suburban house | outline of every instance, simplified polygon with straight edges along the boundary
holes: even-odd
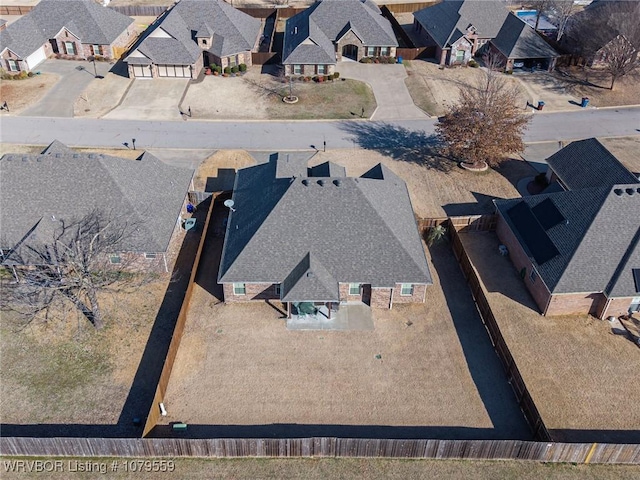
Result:
[[[57,221],[82,217],[95,209],[108,214],[116,214],[128,223],[135,226],[135,233],[126,237],[121,251],[112,252],[105,260],[105,264],[149,271],[170,272],[185,234],[181,218],[186,215],[186,197],[193,175],[192,170],[167,165],[146,151],[134,160],[99,154],[77,152],[54,140],[41,154],[5,154],[0,159],[0,175],[2,187],[0,191],[0,246],[4,264],[11,264],[11,251],[24,243],[50,240]]]
[[[475,56],[493,53],[508,72],[520,68],[553,70],[559,54],[529,25],[508,10],[504,2],[496,0],[478,1],[467,0],[463,1],[445,1],[418,11],[414,13],[414,26],[430,45],[436,45],[436,58],[442,66],[461,65],[466,64]]]
[[[548,159],[550,169],[549,178],[560,183],[563,191],[508,200],[495,200],[498,213],[497,233],[537,304],[544,315],[590,314],[599,318],[621,315],[640,310],[640,181],[594,138],[572,143]]]
[[[91,56],[98,56],[107,59],[119,57],[118,49],[124,49],[136,34],[134,27],[134,19],[102,6],[91,0],[42,0],[27,14],[17,20],[0,32],[0,54],[2,58],[2,68],[9,72],[30,71],[50,56],[54,55],[65,59],[84,60]]]
[[[321,0],[302,12],[287,20],[283,45],[282,62],[285,68],[285,75],[328,75],[334,72],[336,63],[345,59],[358,61],[365,57],[395,56],[398,43],[389,20],[383,17],[379,8],[372,0]]]
[[[165,77],[197,78],[203,68],[213,64],[224,67],[233,67],[241,64],[252,65],[252,52],[257,52],[260,40],[261,22],[226,3],[222,0],[181,0],[153,27],[149,30],[145,37],[127,57],[125,61],[128,65],[129,76],[138,78]]]
[[[286,303],[289,316],[320,311],[329,318],[346,302],[360,302],[373,307],[391,308],[394,303],[423,302],[427,285],[433,284],[406,185],[402,180],[381,163],[358,178],[345,177],[345,168],[329,162],[308,168],[306,159],[300,161],[275,153],[269,162],[239,170],[236,177],[218,279],[223,286],[225,303],[261,300],[278,300]]]

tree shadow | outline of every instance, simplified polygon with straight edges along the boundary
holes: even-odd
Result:
[[[415,163],[438,171],[449,172],[457,163],[441,154],[441,146],[436,135],[419,130],[410,130],[402,126],[383,122],[341,122],[340,129],[353,136],[354,143],[361,148],[369,150],[374,150],[393,159],[401,161]]]
[[[496,166],[492,167],[494,171],[501,175],[515,187],[517,188],[518,183],[522,178],[534,176],[540,173],[529,163],[522,159],[513,158],[509,157],[509,158],[504,159]]]

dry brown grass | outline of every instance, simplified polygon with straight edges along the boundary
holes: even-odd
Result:
[[[17,424],[113,424],[117,422],[134,377],[152,325],[168,283],[166,279],[159,279],[131,293],[101,296],[107,327],[97,332],[72,308],[58,311],[57,317],[47,322],[36,320],[26,328],[22,327],[14,313],[1,312],[0,350],[2,351],[0,385],[0,416],[4,423]]]
[[[134,150],[123,147],[114,149],[104,148],[73,148],[74,151],[85,153],[95,153],[130,159],[137,159],[145,150]],[[0,156],[7,154],[18,154],[25,153],[34,154],[41,153],[47,145],[18,145],[14,144],[0,143]]]
[[[630,171],[640,175],[640,136],[633,137],[613,138],[600,138],[601,143],[615,155]]]
[[[546,426],[556,441],[580,442],[585,441],[638,442],[640,429],[640,411],[637,407],[637,374],[640,369],[640,357],[637,347],[623,336],[613,334],[608,322],[586,316],[545,317],[541,315],[508,257],[501,257],[498,252],[498,237],[493,233],[461,234],[466,250],[484,282],[489,302],[502,333]],[[630,432],[625,434],[608,433],[607,430]]]
[[[198,425],[268,425],[273,424],[426,426],[438,428],[439,435],[447,435],[448,427],[453,430],[448,435],[474,435],[474,429],[485,435],[529,435],[522,419],[496,425],[497,419],[489,414],[491,408],[519,413],[506,383],[493,386],[497,390],[503,386],[504,394],[490,407],[486,405],[487,398],[480,393],[452,320],[437,272],[432,268],[434,285],[428,288],[424,304],[394,305],[393,310],[373,309],[375,331],[288,331],[281,315],[264,302],[223,305],[199,286],[194,291],[186,327],[165,398],[168,416],[162,418],[163,424],[180,421]],[[451,254],[448,262],[460,278],[461,295],[469,295]]]
[[[41,100],[58,81],[60,77],[54,74],[43,74],[22,80],[0,80],[0,104],[6,101],[10,109],[10,114],[15,114],[20,112]],[[3,110],[0,115],[5,115],[8,113]]]
[[[74,105],[74,117],[80,117],[99,118],[114,109],[122,98],[133,79],[127,78],[111,73],[107,73],[103,79],[97,79],[91,82],[85,89],[76,99]]]
[[[243,150],[220,150],[207,158],[200,164],[194,176],[193,182],[195,190],[204,191],[208,178],[213,177],[217,177],[219,169],[223,168],[235,170],[256,164],[255,159],[247,152]]]

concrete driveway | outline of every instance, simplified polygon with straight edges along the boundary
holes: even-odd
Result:
[[[155,78],[153,79],[135,79],[120,105],[102,118],[109,119],[148,120],[178,120],[182,118],[179,108],[180,102],[188,85],[189,79],[165,78]]]
[[[73,117],[75,100],[92,81],[98,82],[102,81],[94,77],[93,63],[85,61],[76,61],[49,59],[35,69],[36,72],[53,73],[61,77],[60,81],[37,103],[20,114],[24,116],[57,117]],[[112,66],[106,62],[95,62],[96,70],[98,75],[105,75]]]
[[[409,93],[404,81],[407,76],[404,66],[400,64],[365,64],[345,61],[337,64],[336,69],[342,77],[353,79],[368,83],[372,87],[378,107],[372,116],[372,120],[395,120],[424,119],[429,117],[423,111],[416,107]]]

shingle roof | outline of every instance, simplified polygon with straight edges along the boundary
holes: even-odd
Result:
[[[314,283],[312,289],[333,282],[369,283],[379,287],[391,287],[398,283],[430,284],[432,281],[405,183],[384,166],[377,168],[376,174],[368,178],[334,177],[304,177],[276,178],[277,163],[283,160],[281,156],[267,163],[239,170],[234,191],[234,211],[230,212],[219,275],[219,282],[264,282],[297,284],[306,270],[300,261],[310,254],[310,268],[319,278],[320,284]]]
[[[504,23],[497,36],[491,41],[494,46],[509,59],[549,58],[559,56],[557,52],[543,40],[541,36],[529,25],[517,17],[513,14],[509,14]]]
[[[110,44],[135,20],[111,9],[98,5],[94,0],[42,0],[34,7],[32,11],[16,21],[0,32],[0,51],[8,48],[22,58],[26,58],[56,35],[63,27],[67,28],[85,44],[93,44],[106,45]]]
[[[517,199],[495,201],[496,206],[526,252],[531,258],[541,278],[551,293],[605,292],[610,296],[635,296],[635,288],[631,272],[633,268],[640,268],[640,254],[638,242],[640,231],[640,186],[636,183],[610,187],[588,188],[558,193],[538,195]],[[534,229],[542,229],[557,251],[557,255],[540,263],[535,261],[532,249],[526,244],[534,239],[527,230],[517,226],[513,216],[513,208],[523,204],[532,209],[549,198],[565,220],[545,230],[543,226],[544,217],[537,218],[538,222]]]
[[[6,154],[0,160],[0,218],[2,247],[13,247],[41,217],[46,222],[53,216],[58,219],[82,216],[95,208],[110,212],[127,213],[139,228],[136,237],[130,239],[124,247],[126,251],[161,252],[166,250],[180,211],[193,174],[192,170],[170,166],[145,151],[136,161],[106,155],[74,152],[59,142],[54,142],[41,154]]]
[[[193,64],[202,54],[202,49],[197,45],[196,38],[212,35],[212,43],[208,51],[219,57],[223,57],[253,50],[260,34],[260,21],[236,9],[222,0],[181,0],[169,12],[155,29],[161,29],[172,38],[155,37],[152,30],[142,41],[137,49],[157,64],[173,64],[186,65]]]
[[[445,0],[433,6],[425,8],[414,13],[414,17],[441,47],[449,46],[467,33],[468,28],[472,25],[480,38],[486,38],[491,39],[496,37],[500,31],[509,13],[504,1],[491,0],[483,1],[470,0],[464,1],[449,1]]]
[[[284,301],[339,301],[339,289],[338,282],[317,259],[316,256],[308,252],[282,283],[282,290],[281,299]]]
[[[370,0],[321,0],[302,12],[288,19],[286,25],[283,49],[283,64],[332,64],[336,63],[334,42],[350,30],[354,32],[366,46],[397,46],[398,44],[390,22],[382,16],[379,7]]]
[[[616,184],[637,183],[639,179],[621,164],[616,157],[595,138],[572,142],[547,159],[548,165],[556,174],[564,185],[570,190],[593,187],[605,186],[610,187]]]

